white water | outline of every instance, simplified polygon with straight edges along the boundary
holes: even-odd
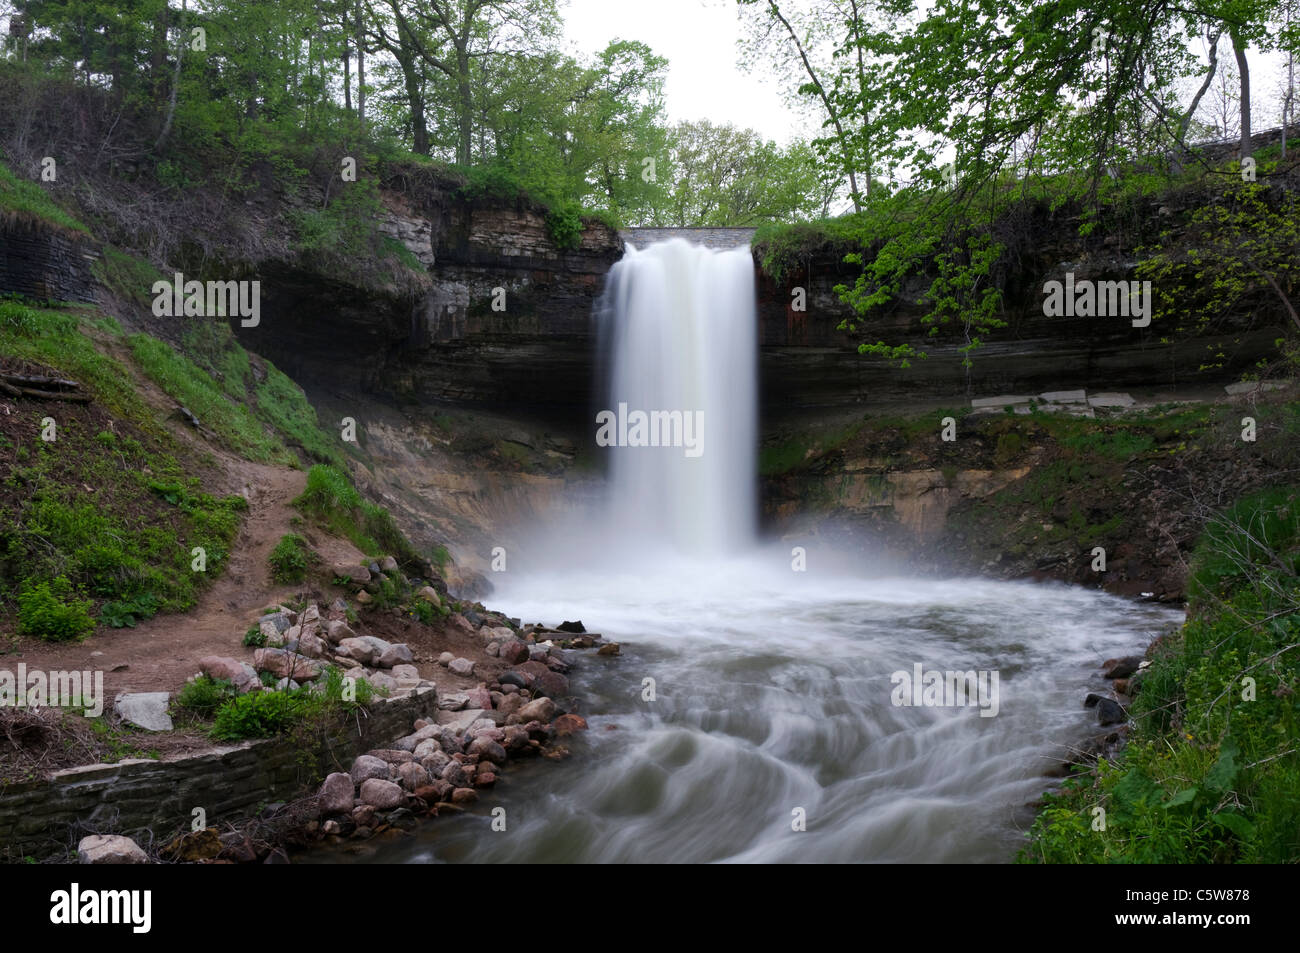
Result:
[[[696,553],[720,553],[741,550],[754,544],[757,512],[756,486],[757,342],[753,260],[747,248],[717,253],[679,239],[653,245],[641,252],[631,248],[611,271],[605,296],[597,310],[599,344],[608,373],[602,409],[680,412],[703,422],[699,456],[689,456],[683,447],[611,447],[609,479],[611,489],[609,521],[623,538],[647,546],[661,543]]]
[[[480,811],[437,822],[415,838],[376,849],[379,860],[517,862],[546,861],[836,861],[1005,862],[1012,858],[1033,815],[1027,807],[1051,784],[1041,774],[1096,729],[1094,713],[1082,707],[1084,693],[1102,687],[1098,666],[1105,657],[1139,651],[1180,614],[1082,589],[970,579],[928,580],[893,578],[877,569],[834,570],[834,554],[810,545],[807,572],[793,572],[789,547],[748,545],[754,534],[754,335],[752,266],[747,252],[719,255],[671,242],[631,255],[614,270],[601,326],[612,356],[608,406],[706,411],[706,450],[697,461],[663,448],[613,449],[610,502],[595,530],[552,527],[545,537],[546,571],[499,573],[492,605],[529,622],[576,619],[624,646],[619,660],[575,652],[573,684],[592,729],[567,741],[576,756],[566,768],[515,762]],[[999,676],[998,714],[982,718],[978,708],[895,706],[891,673],[919,664],[926,670],[995,671]],[[489,808],[506,807],[507,831],[492,831]],[[805,812],[807,831],[792,831],[795,809]],[[647,677],[654,680],[655,700],[644,699]]]

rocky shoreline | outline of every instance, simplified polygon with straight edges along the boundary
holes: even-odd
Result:
[[[280,604],[258,618],[252,664],[227,656],[205,656],[191,681],[206,677],[228,683],[240,694],[277,691],[313,691],[331,666],[348,678],[366,682],[384,698],[399,698],[416,693],[436,705],[436,714],[414,720],[408,733],[359,755],[326,776],[314,793],[289,803],[277,803],[240,822],[188,831],[147,852],[131,838],[114,833],[82,837],[76,848],[80,863],[196,862],[201,863],[287,863],[291,852],[408,833],[432,818],[461,813],[489,797],[512,761],[540,758],[560,762],[571,755],[563,740],[588,727],[568,681],[579,651],[607,657],[619,655],[619,645],[568,620],[554,629],[538,623],[525,624],[478,605],[451,612],[433,587],[423,587],[415,595],[444,612],[445,632],[472,639],[478,650],[418,654],[422,648],[355,632],[347,600],[336,598],[326,607],[311,602],[297,610]],[[364,605],[365,589],[355,594]]]

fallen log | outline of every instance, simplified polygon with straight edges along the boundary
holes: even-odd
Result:
[[[13,385],[32,386],[39,389],[80,390],[81,385],[78,381],[49,377],[16,374],[7,372],[0,372],[0,379]]]

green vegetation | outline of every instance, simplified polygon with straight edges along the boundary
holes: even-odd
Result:
[[[1300,490],[1279,487],[1243,499],[1211,520],[1196,551],[1191,579],[1189,619],[1180,632],[1159,645],[1132,709],[1136,727],[1127,747],[1114,763],[1100,762],[1098,773],[1069,780],[1059,794],[1048,797],[1021,860],[1043,862],[1193,863],[1198,862],[1295,863],[1300,857],[1300,710],[1296,692],[1300,680]],[[1105,830],[1093,830],[1094,808],[1105,810]]]
[[[85,311],[38,308],[12,300],[0,301],[0,351],[79,380],[96,399],[91,405],[60,405],[51,441],[37,418],[5,428],[0,470],[0,581],[6,590],[50,609],[47,591],[68,607],[83,607],[87,599],[99,605],[100,623],[112,627],[128,626],[159,611],[182,611],[192,606],[203,581],[222,570],[246,503],[240,496],[218,499],[201,491],[197,480],[185,474],[169,441],[133,389],[129,369],[96,349],[94,335],[82,331],[91,319]],[[52,632],[85,634],[80,608],[71,608]],[[58,592],[61,578],[71,587],[65,595]],[[23,631],[38,634],[35,625],[22,624]]]
[[[349,539],[363,552],[374,555],[390,554],[403,563],[414,564],[421,561],[420,555],[397,527],[390,514],[382,507],[364,500],[343,472],[331,465],[316,465],[309,469],[305,491],[293,502],[301,511],[331,532]]]
[[[343,716],[372,702],[377,693],[364,679],[349,679],[333,666],[327,668],[318,685],[299,689],[268,692],[260,691],[228,698],[217,708],[210,734],[217,740],[230,741],[273,736],[279,734],[320,728],[338,722]]]
[[[89,229],[59,205],[37,184],[17,177],[0,161],[0,221],[7,220],[20,223],[48,226],[89,238]]]
[[[221,707],[238,695],[234,686],[226,680],[216,680],[205,674],[191,681],[187,682],[176,695],[173,704],[173,708],[199,719],[208,720],[214,717]]]
[[[61,576],[52,581],[25,585],[18,598],[18,630],[20,634],[33,636],[46,641],[80,641],[95,627],[90,614],[90,602],[71,597],[71,585],[66,578]]]
[[[315,555],[302,537],[296,534],[285,534],[268,557],[274,581],[281,584],[293,584],[303,582]]]

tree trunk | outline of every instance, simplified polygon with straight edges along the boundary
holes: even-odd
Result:
[[[357,50],[357,88],[358,116],[360,123],[364,129],[366,118],[365,65],[365,45],[363,11],[364,7],[362,0],[358,0],[357,4],[355,25]]]
[[[459,129],[457,162],[465,166],[471,165],[471,156],[473,133],[473,94],[469,72],[470,67],[469,58],[465,47],[458,44],[457,49],[459,113]]]
[[[182,0],[179,28],[179,40],[167,111],[162,130],[152,149],[155,154],[159,153],[166,145],[171,133],[178,98],[178,94],[184,51],[187,45],[186,38],[187,0]]]
[[[1240,77],[1240,159],[1244,160],[1252,155],[1251,138],[1251,108],[1249,71],[1246,46],[1236,30],[1230,27],[1229,31]]]

